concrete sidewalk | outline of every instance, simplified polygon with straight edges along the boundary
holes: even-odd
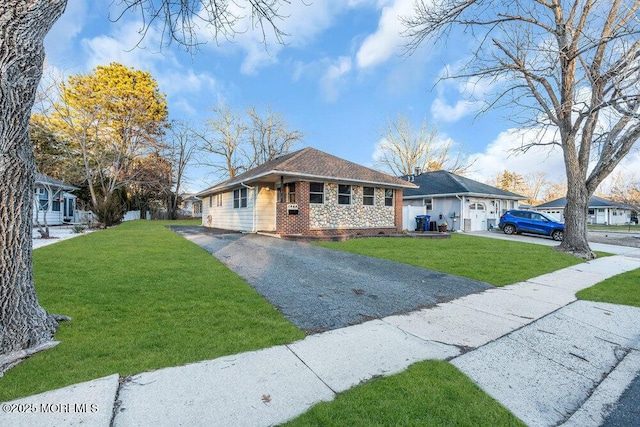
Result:
[[[624,255],[602,258],[501,288],[492,289],[425,309],[310,336],[299,342],[188,365],[157,370],[122,379],[115,375],[2,404],[0,425],[25,426],[81,425],[88,426],[173,426],[177,425],[266,426],[286,421],[304,412],[316,403],[333,399],[335,395],[373,377],[400,372],[414,362],[430,359],[449,359],[486,391],[529,425],[600,425],[608,409],[640,372],[640,308],[576,301],[575,292],[615,275],[640,267],[640,250],[627,248]]]

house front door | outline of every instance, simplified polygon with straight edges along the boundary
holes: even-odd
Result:
[[[67,221],[72,221],[73,223],[74,217],[74,209],[75,211],[74,203],[74,199],[65,197],[64,199],[63,216],[64,220]]]
[[[480,203],[471,203],[469,207],[470,216],[471,222],[471,227],[470,231],[481,231],[487,229],[487,217],[486,210],[484,204]]]

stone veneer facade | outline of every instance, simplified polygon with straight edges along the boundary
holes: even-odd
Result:
[[[394,189],[394,199],[393,206],[385,206],[384,188],[376,187],[374,194],[374,206],[363,205],[363,186],[352,185],[352,197],[350,205],[338,205],[338,183],[324,182],[324,204],[309,204],[309,181],[297,181],[295,185],[296,200],[298,207],[298,214],[289,214],[287,210],[287,203],[278,201],[276,209],[276,232],[282,235],[313,235],[317,236],[328,235],[355,234],[369,235],[376,234],[388,234],[401,232],[402,226],[402,189]]]

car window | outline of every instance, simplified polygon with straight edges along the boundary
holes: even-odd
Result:
[[[532,220],[543,221],[546,219],[544,218],[543,217],[543,216],[537,213],[533,213],[532,212],[531,217]]]

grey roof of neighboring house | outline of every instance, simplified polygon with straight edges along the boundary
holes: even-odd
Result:
[[[611,207],[625,209],[632,209],[632,207],[623,203],[619,203],[612,201],[596,196],[592,196],[589,201],[588,208],[604,208]],[[564,208],[566,207],[567,201],[566,197],[563,197],[535,206],[535,209]]]
[[[464,177],[442,170],[439,171],[428,171],[416,176],[410,175],[403,178],[408,179],[413,176],[413,183],[420,187],[416,189],[405,190],[403,194],[403,198],[416,198],[426,196],[444,196],[455,195],[484,196],[517,200],[524,199],[526,197],[504,190]]]
[[[41,185],[54,187],[62,189],[65,191],[69,191],[78,190],[78,188],[64,183],[63,181],[53,178],[52,178],[40,173],[35,173],[35,183]]]
[[[202,196],[253,182],[257,182],[280,176],[300,178],[308,180],[327,181],[336,181],[377,185],[395,188],[416,188],[413,184],[409,182],[337,157],[313,148],[308,147],[282,156],[258,166],[231,179],[215,185],[196,194],[198,196]]]

